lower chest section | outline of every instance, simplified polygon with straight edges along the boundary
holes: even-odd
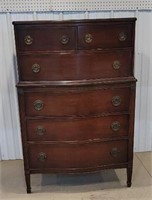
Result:
[[[28,167],[33,171],[44,171],[50,170],[56,172],[62,171],[65,172],[78,172],[93,171],[102,168],[125,165],[128,161],[128,155],[130,142],[132,139],[131,127],[132,121],[132,114],[134,107],[132,106],[134,90],[129,82],[125,84],[115,84],[95,86],[69,87],[57,87],[47,88],[39,87],[23,88],[23,93],[19,95],[21,115],[21,119],[23,143],[23,148],[25,149],[28,162]]]

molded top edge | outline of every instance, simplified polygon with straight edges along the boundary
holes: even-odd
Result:
[[[109,22],[133,22],[137,20],[137,18],[108,18],[104,19],[84,19],[72,20],[74,19],[70,20],[43,20],[27,21],[12,21],[13,25],[33,25],[48,24],[59,24],[74,23],[91,23],[89,22],[97,23],[102,22],[100,23]]]

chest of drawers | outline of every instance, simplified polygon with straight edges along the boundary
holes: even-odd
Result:
[[[35,173],[77,173],[98,171],[104,169],[127,168],[127,185],[131,187],[131,182],[133,158],[134,117],[135,91],[136,80],[133,73],[134,59],[134,44],[135,18],[128,19],[81,20],[71,21],[37,21],[13,22],[15,31],[15,35],[18,66],[19,81],[17,85],[18,91],[21,128],[24,161],[25,175],[27,187],[27,192],[31,193],[30,180],[30,174]]]

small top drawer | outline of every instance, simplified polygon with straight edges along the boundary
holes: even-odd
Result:
[[[129,24],[113,24],[115,23],[110,24],[109,22],[109,24],[105,23],[107,24],[102,24],[94,25],[92,24],[88,26],[87,25],[83,25],[78,27],[78,48],[81,49],[96,49],[121,47],[128,47],[133,46],[133,24],[127,23]]]
[[[76,29],[75,27],[53,26],[27,26],[22,26],[22,25],[16,27],[15,35],[16,37],[16,46],[18,51],[43,51],[62,50],[68,50],[75,49],[76,43]]]

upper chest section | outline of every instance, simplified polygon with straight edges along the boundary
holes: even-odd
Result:
[[[134,44],[134,29],[135,19],[113,19],[109,20],[91,20],[69,21],[54,21],[18,22],[14,22],[15,28],[16,46],[18,52],[37,51],[58,51],[73,50],[94,49],[98,50],[111,48],[115,48],[132,47]]]

